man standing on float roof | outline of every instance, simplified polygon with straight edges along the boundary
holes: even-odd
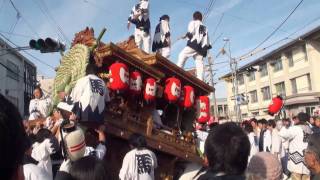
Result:
[[[203,25],[202,20],[202,14],[198,11],[196,11],[193,15],[193,20],[189,23],[188,27],[188,31],[184,37],[182,38],[186,38],[188,39],[187,46],[180,52],[179,57],[177,64],[178,66],[183,68],[187,59],[192,56],[195,60],[196,68],[197,79],[203,80],[204,68],[203,60],[207,55],[207,51],[212,48],[211,47],[209,40],[208,32],[206,26]]]
[[[152,51],[155,52],[159,53],[164,57],[169,58],[170,56],[171,43],[170,36],[170,30],[169,21],[170,19],[168,15],[164,15],[160,17],[160,21],[158,25],[156,26],[154,38],[153,37]]]
[[[150,29],[149,10],[149,1],[147,0],[140,0],[140,2],[133,7],[129,16],[128,21],[127,28],[130,29],[130,27],[131,23],[135,25],[136,26],[134,34],[136,44],[139,48],[148,53],[150,52],[150,45],[151,41],[150,34]]]

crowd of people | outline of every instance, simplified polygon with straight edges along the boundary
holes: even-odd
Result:
[[[295,117],[276,121],[263,119],[259,120],[253,119],[238,124],[230,122],[211,125],[207,136],[204,136],[204,152],[202,168],[197,169],[192,177],[181,175],[180,179],[197,179],[201,180],[220,179],[247,179],[258,180],[263,179],[278,180],[283,179],[302,180],[309,179],[314,180],[320,178],[320,117],[312,117],[302,112]],[[48,179],[66,180],[71,179],[78,180],[91,179],[95,180],[110,179],[106,165],[103,159],[106,153],[106,141],[105,128],[101,126],[95,129],[76,126],[77,120],[72,112],[72,107],[66,102],[59,103],[57,107],[53,112],[53,118],[40,126],[37,124],[32,128],[25,123],[19,115],[17,108],[1,95],[0,100],[0,118],[1,168],[1,179],[25,179],[29,180]],[[156,154],[149,149],[144,136],[139,134],[134,134],[128,139],[131,149],[125,156],[119,174],[120,180],[146,179],[150,180],[155,179],[155,172],[158,165]]]

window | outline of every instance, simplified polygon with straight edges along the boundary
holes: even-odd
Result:
[[[248,72],[248,77],[249,81],[254,81],[255,79],[255,72],[254,71],[252,72]]]
[[[241,115],[243,119],[244,118],[247,118],[249,116],[247,115],[249,114],[245,113]]]
[[[262,88],[261,90],[263,97],[264,102],[266,100],[270,100],[271,99],[270,88],[269,86]]]
[[[306,61],[308,61],[307,51],[306,48],[306,44],[302,45],[302,50],[304,54],[305,60]]]
[[[267,64],[262,64],[264,65],[260,65],[260,70],[259,68],[260,72],[260,76],[263,77],[268,75]]]
[[[7,61],[7,77],[9,77],[17,81],[19,81],[19,69],[17,65],[8,60]]]
[[[280,82],[280,83],[275,84],[275,87],[277,95],[279,95],[283,97],[287,96],[286,95],[285,83],[284,82]]]
[[[252,112],[252,116],[254,117],[259,116],[259,112],[258,111],[256,112]]]
[[[239,85],[243,85],[244,83],[244,78],[242,73],[240,76],[239,74],[237,78],[238,82]]]
[[[257,91],[255,90],[250,92],[249,91],[250,97],[250,99],[251,103],[255,103],[258,102],[257,93]]]
[[[307,74],[308,83],[308,87],[309,89],[307,90],[311,91],[312,90],[312,86],[311,81],[310,74]]]
[[[286,53],[286,56],[288,60],[289,66],[289,67],[293,67],[294,66],[293,55],[292,51],[290,51]]]
[[[315,107],[306,107],[306,113],[311,116],[315,115],[314,114]]]
[[[297,89],[296,78],[290,80],[291,82],[292,94],[296,94],[297,93]]]
[[[281,57],[278,58],[278,59],[273,62],[273,71],[276,72],[277,72],[283,69],[283,67]]]

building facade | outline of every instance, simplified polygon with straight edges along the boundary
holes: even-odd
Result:
[[[0,39],[0,93],[10,100],[14,104],[17,106],[22,117],[26,117],[28,115],[29,109],[28,111],[30,101],[33,96],[33,92],[36,84],[36,66],[30,61],[25,57],[15,50],[10,46],[2,39]]]
[[[272,117],[268,115],[268,106],[271,104],[272,98],[279,95],[284,98],[284,111],[283,115],[287,117],[291,117],[301,112],[305,112],[312,115],[315,109],[319,106],[320,86],[320,26],[299,37],[298,40],[294,40],[278,48],[258,59],[242,67],[237,71],[238,89],[238,95],[234,95],[232,74],[228,74],[222,77],[226,82],[228,98],[229,113],[232,119],[236,119],[235,106],[235,97],[237,97],[240,108],[241,119],[248,119],[253,117],[270,119]]]

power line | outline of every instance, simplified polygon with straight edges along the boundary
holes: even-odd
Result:
[[[0,30],[0,32],[6,34],[10,36],[11,34],[11,36],[15,36],[27,38],[35,38],[32,36],[26,35],[17,33],[9,32]]]
[[[22,51],[24,52],[35,60],[47,66],[53,70],[55,70],[55,67],[52,66],[45,62],[34,56],[28,52],[24,50]],[[6,40],[15,46],[18,47],[18,45],[13,42],[4,35],[1,33],[0,32],[0,36],[1,36]]]
[[[273,43],[272,43],[269,45],[254,52],[250,52],[252,53],[246,55],[246,56],[241,57],[239,60],[241,60],[246,59],[263,51],[286,40],[293,39],[291,40],[296,40],[296,37],[295,39],[289,38],[298,32],[304,29],[311,24],[320,19],[320,16],[319,16],[317,17],[303,25],[302,27],[291,33],[286,37],[283,38]]]
[[[59,37],[59,38],[64,40],[68,42],[68,43],[72,43],[70,41],[63,31],[61,27],[53,17],[50,12],[48,8],[45,3],[46,2],[44,2],[40,0],[39,3],[34,0],[33,0],[35,4],[39,7],[40,11],[47,17],[50,22],[51,20],[51,25],[57,29],[57,34]],[[41,5],[42,3],[42,7]]]
[[[224,14],[223,12],[214,30],[212,34],[212,36],[213,38],[217,30],[221,23],[224,16]]]
[[[245,54],[240,57],[240,58],[244,56],[253,52],[259,47],[272,37],[282,26],[291,16],[302,3],[305,0],[300,0],[300,1],[296,6],[284,20],[285,21],[282,21],[278,27],[273,31],[260,43],[254,48],[252,50]]]
[[[25,18],[23,15],[15,5],[12,0],[9,0],[12,6],[15,10],[17,13],[18,14],[20,15],[23,20],[34,34],[38,36],[36,37],[40,37],[38,33],[33,28]]]

